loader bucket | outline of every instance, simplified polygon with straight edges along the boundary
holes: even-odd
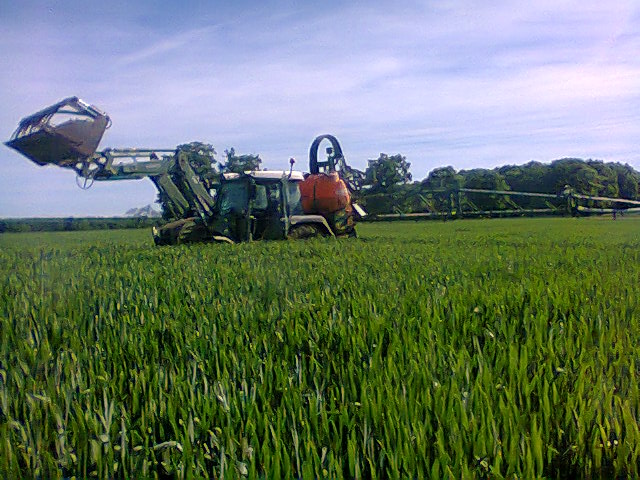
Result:
[[[64,167],[72,167],[79,161],[86,160],[94,154],[106,129],[110,126],[110,120],[108,116],[96,108],[85,103],[76,97],[70,97],[21,120],[18,128],[6,144],[39,165],[53,164]]]

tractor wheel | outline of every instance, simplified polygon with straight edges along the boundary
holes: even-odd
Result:
[[[296,240],[301,239],[307,239],[316,237],[323,236],[323,234],[317,226],[312,224],[303,224],[294,227],[289,231],[288,238]]]
[[[179,245],[193,242],[191,236],[195,226],[195,223],[191,221],[184,223],[180,229],[177,236],[176,243]]]

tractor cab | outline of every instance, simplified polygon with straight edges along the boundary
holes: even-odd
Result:
[[[282,239],[299,236],[302,224],[306,226],[304,230],[307,237],[313,230],[314,236],[334,234],[322,215],[307,215],[303,212],[299,184],[304,178],[302,172],[270,171],[255,171],[242,174],[233,173],[225,174],[217,191],[216,202],[209,226],[215,240],[238,242],[264,239],[269,240]]]

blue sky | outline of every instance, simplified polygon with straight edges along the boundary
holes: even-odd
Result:
[[[451,165],[458,169],[551,160],[570,156],[628,163],[640,170],[640,2],[634,1],[553,0],[527,1],[350,2],[254,1],[214,2],[76,1],[0,2],[0,138],[8,139],[22,117],[67,96],[76,95],[108,112],[113,122],[100,147],[169,147],[196,140],[213,144],[220,153],[232,146],[240,153],[259,153],[268,168],[287,168],[290,156],[297,158],[299,168],[307,169],[308,146],[317,134],[334,133],[340,140],[348,162],[359,169],[381,152],[406,155],[415,179],[424,178],[434,167]],[[8,148],[0,146],[0,216],[84,216],[117,215],[155,200],[155,189],[149,180],[97,183],[88,191],[77,189],[72,172],[36,166]]]

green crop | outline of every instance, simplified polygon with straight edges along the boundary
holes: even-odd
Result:
[[[640,219],[601,219],[542,219],[373,224],[360,225],[360,239],[267,242],[250,244],[153,247],[147,230],[43,234],[3,234],[0,240],[0,474],[8,478],[112,477],[313,478],[439,478],[638,477],[640,468]]]

